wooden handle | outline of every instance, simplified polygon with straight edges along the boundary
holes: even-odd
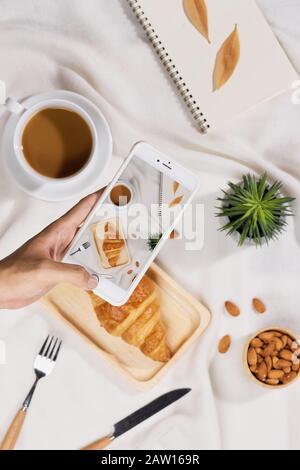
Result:
[[[114,437],[115,436],[107,436],[91,444],[86,447],[81,449],[82,450],[86,450],[90,451],[101,450],[105,448],[113,441]]]
[[[26,415],[26,411],[25,411],[21,409],[17,414],[11,424],[0,447],[0,450],[13,450],[14,448],[19,435],[22,429],[23,425]]]

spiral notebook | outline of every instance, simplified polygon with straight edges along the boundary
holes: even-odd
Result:
[[[132,10],[161,61],[201,131],[205,132],[210,128],[222,126],[246,110],[289,89],[298,76],[256,3],[255,0],[127,0]]]

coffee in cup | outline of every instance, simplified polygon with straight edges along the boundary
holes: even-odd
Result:
[[[128,206],[132,201],[133,195],[133,190],[131,186],[127,183],[119,181],[112,189],[110,193],[110,200],[115,206],[120,207]]]
[[[66,178],[74,175],[84,168],[90,159],[93,149],[93,136],[89,125],[83,117],[74,110],[70,109],[55,107],[48,107],[40,110],[30,117],[24,126],[21,138],[21,145],[24,157],[31,168],[41,175],[50,178],[57,179]]]

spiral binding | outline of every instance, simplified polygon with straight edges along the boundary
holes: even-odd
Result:
[[[159,226],[160,234],[163,233],[162,226],[162,215],[163,197],[163,174],[164,173],[160,172],[159,178],[159,203],[158,208]]]
[[[145,32],[145,33],[152,45],[175,85],[177,89],[191,113],[202,133],[206,133],[210,126],[204,116],[196,102],[190,90],[187,86],[173,61],[160,40],[153,27],[139,3],[139,0],[127,0],[128,3],[134,14]]]

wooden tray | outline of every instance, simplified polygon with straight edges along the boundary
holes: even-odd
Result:
[[[209,310],[183,289],[159,267],[154,262],[147,273],[156,285],[161,306],[161,315],[167,329],[168,343],[173,353],[171,360],[165,364],[155,362],[145,356],[135,347],[128,344],[121,339],[108,334],[100,324],[96,316],[88,295],[85,291],[67,284],[62,284],[53,289],[43,300],[44,304],[50,309],[58,314],[98,349],[103,358],[113,364],[119,372],[125,376],[140,389],[151,388],[161,377],[179,358],[191,343],[202,334],[210,323],[211,315]]]

